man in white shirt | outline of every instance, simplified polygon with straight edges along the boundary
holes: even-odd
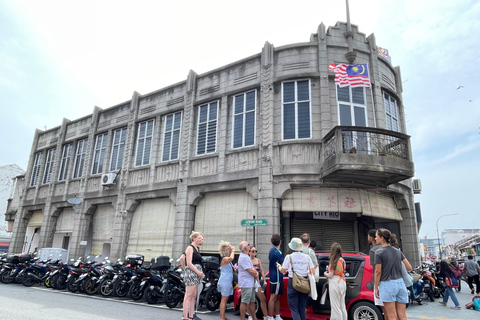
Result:
[[[239,244],[239,248],[241,252],[238,261],[238,287],[241,288],[241,295],[240,314],[241,320],[245,320],[245,316],[247,309],[250,316],[252,316],[253,320],[257,320],[255,310],[255,299],[256,295],[255,290],[255,280],[259,280],[259,275],[253,266],[251,259],[248,254],[251,246],[247,241],[243,241]]]

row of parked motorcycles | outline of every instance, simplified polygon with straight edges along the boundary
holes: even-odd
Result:
[[[410,272],[414,280],[413,285],[407,288],[410,293],[410,303],[417,302],[418,304],[422,304],[422,300],[427,299],[432,302],[439,298],[444,296],[445,292],[445,289],[442,278],[438,276],[436,265],[424,263],[422,265],[417,267]]]
[[[67,290],[71,292],[80,292],[89,295],[100,294],[104,296],[127,297],[134,300],[139,300],[144,298],[147,303],[152,304],[163,302],[170,308],[175,308],[183,302],[185,291],[183,269],[178,266],[179,260],[172,264],[173,260],[165,256],[160,256],[152,259],[150,264],[144,264],[144,257],[140,255],[128,255],[124,262],[118,260],[113,263],[106,258],[101,262],[96,261],[100,256],[72,259],[69,264],[62,262],[61,256],[54,260],[41,261],[29,254],[22,255],[12,255],[0,257],[0,281],[5,284],[16,283],[29,287],[38,284],[58,290]],[[219,307],[221,296],[217,289],[217,284],[220,276],[219,259],[213,256],[204,256],[204,276],[197,301],[197,307],[204,305],[211,311],[215,311]]]

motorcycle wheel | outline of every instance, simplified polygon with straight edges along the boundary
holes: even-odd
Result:
[[[67,284],[66,279],[67,281],[67,276],[64,274],[57,274],[49,280],[51,281],[49,282],[53,283],[53,288],[59,290],[63,290],[67,288]]]
[[[125,297],[128,293],[128,288],[126,283],[122,283],[122,281],[117,281],[114,286],[114,292],[116,296],[121,297]]]
[[[7,271],[2,273],[0,278],[1,282],[5,283],[6,284],[12,283],[13,281],[13,277],[10,276],[10,271]]]
[[[212,311],[216,311],[218,308],[220,304],[221,300],[221,295],[218,291],[216,286],[211,286],[207,291],[205,298],[205,303],[208,310]]]
[[[29,287],[33,286],[37,282],[32,276],[28,275],[24,277],[23,280],[22,284],[27,287]],[[37,275],[36,273],[33,274]]]
[[[51,277],[48,277],[44,279],[44,283],[45,287],[49,288],[53,288],[53,284],[52,279]]]
[[[20,276],[19,277],[17,273],[17,276],[13,277],[13,282],[17,284],[19,284],[23,283],[23,281],[26,276],[25,274],[24,274]]]
[[[112,280],[110,279],[103,279],[101,283],[100,284],[100,288],[99,290],[103,297],[104,296],[108,296],[112,295],[113,291]]]
[[[72,277],[68,280],[67,284],[67,288],[69,291],[74,293],[78,291],[77,284],[75,284],[75,282],[77,279],[77,277]]]
[[[92,277],[87,277],[87,278],[83,280],[81,284],[81,288],[83,292],[89,295],[93,295],[94,294],[98,291],[99,287],[96,283],[96,280],[92,279]]]
[[[141,283],[139,282],[135,282],[130,286],[128,294],[131,299],[136,300],[140,300],[143,296],[143,291],[141,287]]]
[[[170,287],[167,290],[166,294],[165,292],[165,304],[170,308],[174,308],[183,300],[183,296],[179,291],[179,290],[174,287]]]
[[[155,292],[149,288],[148,287],[145,291],[144,296],[145,294],[145,300],[146,300],[148,304],[157,304],[159,300],[159,298]]]

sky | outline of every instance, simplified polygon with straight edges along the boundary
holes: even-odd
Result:
[[[26,171],[35,129],[43,130],[59,126],[64,118],[74,120],[92,113],[95,106],[105,109],[131,99],[134,91],[145,94],[185,80],[190,69],[201,74],[261,52],[266,40],[276,47],[308,41],[322,21],[327,28],[339,21],[346,22],[345,0],[323,0],[294,2],[281,0],[244,1],[128,1],[0,0],[0,137],[0,165],[16,164]],[[407,132],[411,137],[416,177],[422,181],[422,194],[414,197],[421,205],[423,221],[418,237],[436,238],[436,224],[440,232],[447,228],[480,228],[479,206],[475,201],[480,195],[480,78],[475,68],[480,65],[480,2],[475,0],[350,0],[350,21],[359,27],[359,31],[367,35],[374,33],[378,46],[388,49],[394,66],[400,66],[403,80],[403,100],[407,122]]]

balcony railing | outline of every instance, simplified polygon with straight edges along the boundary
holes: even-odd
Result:
[[[348,153],[398,157],[406,160],[410,160],[409,145],[410,136],[400,133],[387,130],[367,127],[343,126],[337,126],[326,135],[324,141],[324,152],[325,160],[337,153]]]

